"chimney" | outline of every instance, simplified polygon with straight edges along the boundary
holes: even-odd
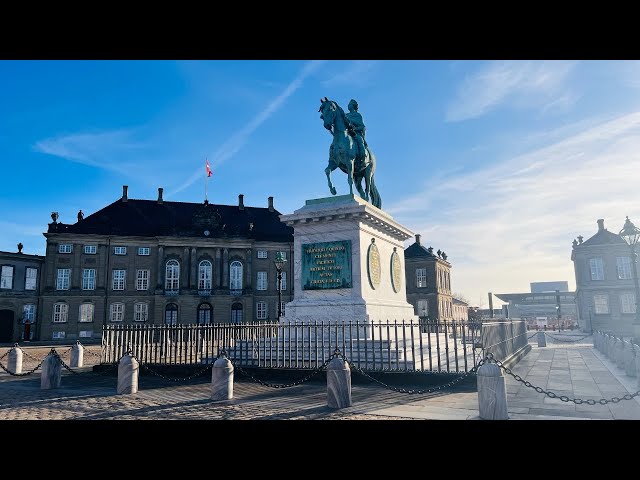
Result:
[[[163,204],[163,189],[164,188],[160,187],[158,189],[158,196],[157,203],[159,204]]]
[[[604,223],[604,219],[598,219],[597,221],[598,227],[598,231],[602,231],[605,230]]]
[[[415,237],[415,243],[418,245],[422,244],[421,243],[421,236],[420,234],[416,234]]]
[[[123,202],[127,202],[128,200],[128,187],[127,185],[123,185],[123,189],[122,200]]]
[[[268,199],[268,210],[271,212],[275,211],[274,210],[273,200],[273,196],[269,196]]]
[[[239,204],[239,210],[244,210],[244,206],[243,199],[244,195],[243,194],[239,194],[238,198]]]
[[[493,307],[492,293],[490,292],[488,292],[489,308],[490,312],[489,313],[490,318],[494,318]]]

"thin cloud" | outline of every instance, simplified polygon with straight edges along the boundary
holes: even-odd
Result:
[[[329,78],[321,82],[324,87],[334,87],[342,85],[354,85],[361,86],[369,82],[370,76],[369,74],[378,62],[376,61],[355,61],[349,62],[349,66],[345,69]]]
[[[472,173],[428,183],[420,193],[402,200],[387,209],[397,219],[422,235],[423,242],[446,251],[455,271],[455,290],[464,292],[472,301],[488,291],[498,292],[527,291],[532,280],[568,280],[570,284],[576,284],[571,259],[572,239],[580,235],[588,238],[596,233],[596,219],[603,218],[610,231],[619,232],[626,215],[640,220],[640,193],[638,187],[640,160],[640,111],[604,122],[549,145]]]
[[[577,62],[551,61],[497,61],[490,63],[478,72],[466,78],[458,90],[456,98],[449,106],[446,113],[446,121],[459,121],[479,117],[509,100],[517,105],[537,107],[542,101],[542,107],[547,106],[557,101],[559,106],[570,106],[577,98],[569,96],[565,91],[567,78]]]
[[[268,104],[266,108],[257,114],[245,127],[234,134],[224,143],[219,147],[213,155],[209,157],[211,166],[218,166],[236,154],[247,142],[250,136],[256,129],[276,112],[284,103],[302,84],[305,79],[322,65],[325,61],[311,61],[306,64],[296,78],[285,88],[281,94]],[[167,196],[172,196],[186,189],[202,178],[203,172],[203,167],[199,166],[189,178],[182,184],[174,190],[167,194]]]

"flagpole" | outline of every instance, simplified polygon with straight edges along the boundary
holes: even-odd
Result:
[[[207,189],[208,183],[208,175],[206,175],[205,178],[205,201],[209,202],[208,201]]]

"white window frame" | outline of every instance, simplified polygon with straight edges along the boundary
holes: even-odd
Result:
[[[636,309],[635,294],[630,292],[626,292],[621,294],[620,295],[620,299],[621,313],[628,314],[636,314]]]
[[[631,258],[627,256],[617,257],[616,256],[617,278],[623,280],[632,279],[631,262]]]
[[[25,290],[31,291],[37,289],[37,285],[38,269],[33,267],[25,267]],[[30,275],[30,272],[33,272],[33,275]]]
[[[126,255],[127,253],[127,247],[125,246],[114,246],[114,255]]]
[[[56,290],[69,290],[70,284],[71,268],[58,268],[56,278]]]
[[[428,300],[418,300],[417,303],[417,315],[420,317],[428,317],[429,313],[428,302]],[[423,306],[424,308],[424,316],[423,313]]]
[[[287,286],[287,273],[286,271],[282,271],[281,273],[281,277],[280,290],[282,291],[286,290]],[[276,291],[277,289],[277,277],[276,279]]]
[[[148,320],[148,303],[144,302],[139,302],[134,304],[134,322],[144,322]]]
[[[66,332],[64,331],[53,331],[52,334],[52,339],[56,340],[57,339],[65,339],[66,335]]]
[[[124,321],[125,309],[125,304],[121,302],[115,302],[110,305],[110,322],[122,323]]]
[[[150,254],[150,247],[138,247],[138,255],[141,256],[149,256]]]
[[[15,274],[15,267],[11,265],[2,265],[0,269],[0,289],[13,289],[13,282]],[[10,274],[6,274],[5,272],[11,272]]]
[[[84,254],[94,255],[97,254],[97,245],[84,245],[84,249],[83,250]]]
[[[179,308],[177,304],[173,302],[170,303],[166,305],[165,304],[164,313],[164,323],[168,325],[173,325],[178,324],[179,314]],[[174,310],[168,310],[169,305],[173,305],[177,308]],[[167,313],[171,314],[168,322],[167,319]]]
[[[126,286],[126,269],[113,269],[112,272],[112,290],[117,291],[124,291]]]
[[[22,323],[26,323],[28,319],[31,324],[35,323],[36,318],[35,313],[36,315],[36,305],[34,304],[29,303],[23,305]]]
[[[229,270],[229,288],[232,290],[243,290],[243,265],[241,261],[236,260],[231,262]]]
[[[427,287],[427,269],[425,268],[416,268],[416,287],[419,288],[423,288]]]
[[[93,337],[93,330],[83,330],[79,331],[79,338],[89,338]]]
[[[609,314],[610,310],[609,309],[609,296],[605,294],[593,294],[594,308],[594,314]]]
[[[176,259],[171,259],[166,262],[165,267],[165,290],[179,290],[180,270],[180,264]]]
[[[266,271],[257,271],[257,276],[256,289],[262,291],[266,291],[267,289],[267,280],[268,276]]]
[[[71,244],[59,244],[58,247],[58,253],[63,254],[69,254],[73,252],[73,245]]]
[[[211,290],[212,286],[212,263],[208,260],[203,260],[199,263],[198,270],[198,290]]]
[[[281,302],[280,301],[281,316],[285,316],[285,306],[287,302],[283,302],[285,301]]]
[[[150,275],[150,269],[138,269],[136,273],[136,291],[144,291],[148,290],[149,279]]]
[[[258,250],[257,253],[257,258],[260,259],[266,259],[268,258],[268,254],[266,250]]]
[[[256,319],[259,320],[266,320],[268,317],[267,303],[265,302],[259,301],[261,302],[256,302]]]
[[[82,274],[82,290],[95,290],[96,269],[92,268],[84,268]]]
[[[82,323],[86,323],[93,322],[94,318],[95,307],[93,303],[85,302],[79,305],[79,311],[78,322]],[[84,319],[82,318],[84,313]]]
[[[590,277],[592,281],[600,281],[604,280],[604,275],[603,262],[602,257],[593,257],[589,259],[590,273]]]
[[[54,304],[53,309],[53,320],[52,318],[53,323],[68,323],[68,304],[59,302]]]

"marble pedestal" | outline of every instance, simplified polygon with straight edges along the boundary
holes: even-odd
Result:
[[[418,322],[413,306],[407,302],[405,280],[404,253],[404,241],[413,236],[412,232],[395,221],[391,216],[354,194],[305,201],[305,206],[288,215],[280,215],[281,220],[294,229],[294,300],[286,304],[283,323],[299,323],[322,322],[326,323],[408,321]],[[348,247],[350,262],[344,263],[338,258],[337,270],[331,250],[337,244]],[[347,278],[351,281],[345,289],[345,283],[339,284],[340,278]],[[310,268],[323,270],[312,274]],[[326,287],[338,284],[339,288]],[[314,275],[315,279],[310,282],[309,278]]]

